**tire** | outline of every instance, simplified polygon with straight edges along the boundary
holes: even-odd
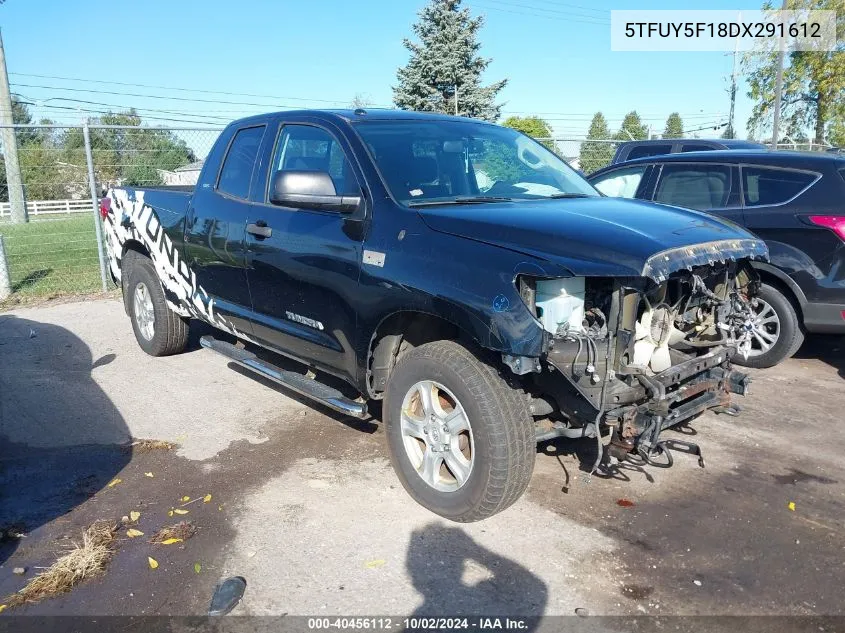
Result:
[[[804,335],[797,311],[792,302],[778,288],[762,282],[757,298],[755,309],[764,320],[777,319],[769,325],[760,325],[756,326],[771,328],[756,335],[752,342],[752,354],[746,359],[736,355],[733,360],[735,364],[753,368],[769,368],[792,356],[797,352],[804,340]],[[763,345],[771,346],[763,352]]]
[[[453,341],[437,341],[414,348],[403,355],[392,372],[387,387],[384,408],[384,416],[391,463],[406,491],[420,504],[435,513],[453,521],[470,522],[485,519],[507,508],[521,496],[530,481],[536,456],[535,428],[522,393],[510,387],[496,369],[481,360],[468,349]],[[432,484],[423,479],[427,475],[431,482],[431,467],[426,475],[426,455],[436,457],[441,455]],[[433,418],[423,415],[423,394],[427,391],[439,397],[432,398],[429,409],[442,416]],[[448,443],[436,445],[444,452],[430,451],[437,441]],[[465,418],[469,431],[457,430]],[[431,429],[417,432],[428,423]],[[463,480],[452,472],[462,472]],[[448,433],[443,426],[453,425]]]
[[[126,303],[136,340],[141,348],[150,356],[165,356],[179,353],[183,351],[188,341],[189,321],[173,312],[167,305],[162,287],[151,260],[143,255],[134,251],[128,251],[123,261],[122,271],[125,282],[123,288]],[[150,324],[149,314],[153,317]],[[148,309],[144,311],[144,304]]]

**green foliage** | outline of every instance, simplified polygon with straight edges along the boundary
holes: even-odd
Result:
[[[786,120],[793,120],[803,128],[812,128],[815,142],[823,143],[826,129],[837,126],[845,115],[845,0],[789,0],[789,9],[832,10],[837,12],[837,48],[832,51],[811,50],[807,51],[792,51],[787,54],[783,77],[783,89],[781,97],[781,115]],[[755,103],[747,125],[753,135],[761,135],[770,130],[774,108],[778,54],[776,50],[765,50],[748,53],[743,60],[743,69],[749,85],[748,97]],[[774,7],[768,1],[762,8],[767,11]]]
[[[512,116],[506,119],[503,123],[504,126],[517,130],[535,139],[550,139],[553,135],[553,131],[550,125],[544,120],[537,116],[528,116],[526,117]],[[556,151],[552,140],[544,140],[540,143],[552,151]]]
[[[721,135],[721,139],[736,139],[736,134],[735,130],[730,122],[729,122]]]
[[[615,145],[607,142],[602,143],[592,142],[588,139],[609,139],[611,135],[607,122],[602,112],[597,112],[593,118],[587,136],[587,140],[581,144],[580,157],[580,168],[584,173],[589,174],[596,170],[609,164],[615,152]]]
[[[486,86],[482,85],[481,76],[492,60],[477,55],[481,47],[476,37],[483,23],[483,17],[472,18],[468,9],[461,7],[461,0],[432,0],[418,14],[419,20],[411,27],[418,41],[404,40],[404,45],[411,55],[408,63],[397,71],[398,84],[394,88],[394,104],[403,109],[455,114],[455,93],[457,85],[458,114],[493,121],[499,119],[501,104],[495,104],[496,95],[506,86],[507,80],[501,80]]]
[[[622,141],[635,140],[644,140],[648,138],[648,128],[643,124],[639,115],[636,111],[630,111],[624,118],[620,129],[614,137],[618,140]]]
[[[669,139],[682,138],[684,134],[683,123],[679,113],[673,111],[667,119],[663,135],[663,138]]]
[[[125,113],[109,114],[93,120],[94,124],[129,126],[134,129],[90,128],[90,138],[96,179],[100,186],[123,184],[131,186],[162,185],[159,170],[172,170],[196,160],[196,156],[183,140],[170,131],[142,126],[142,120],[133,110]],[[19,161],[27,199],[32,200],[48,200],[89,195],[87,160],[82,129],[70,128],[60,134],[54,130],[20,129],[17,134]],[[13,104],[15,123],[32,124],[31,116],[25,104]],[[5,167],[0,161],[0,199],[7,201]]]

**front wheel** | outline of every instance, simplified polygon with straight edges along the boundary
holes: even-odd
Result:
[[[751,348],[747,359],[737,356],[732,360],[735,364],[756,368],[767,368],[775,365],[795,354],[803,342],[804,336],[798,314],[791,301],[776,288],[762,282],[757,296],[752,299],[753,318],[751,326]]]
[[[496,370],[464,347],[453,341],[438,341],[417,347],[403,356],[392,373],[388,384],[384,408],[389,452],[394,469],[406,490],[420,504],[439,515],[455,521],[468,522],[484,519],[506,508],[519,498],[529,483],[533,471],[536,449],[534,424],[521,393],[510,387]]]

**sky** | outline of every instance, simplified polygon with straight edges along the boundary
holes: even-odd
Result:
[[[117,110],[135,106],[149,124],[220,125],[241,116],[291,107],[347,107],[357,94],[374,106],[390,107],[397,68],[408,60],[402,39],[412,35],[411,26],[425,0],[237,0],[145,0],[139,3],[122,0],[7,0],[0,7],[0,21],[12,91],[39,105],[30,109],[59,123],[78,123],[83,116],[97,116],[80,110]],[[551,123],[558,138],[583,138],[595,111],[603,111],[615,133],[625,113],[635,108],[658,134],[670,112],[679,111],[688,130],[727,121],[732,54],[716,52],[665,53],[611,52],[609,31],[610,9],[678,9],[678,1],[536,0],[463,0],[473,13],[486,16],[480,35],[482,55],[492,58],[485,80],[509,79],[500,96],[504,116],[538,114]],[[690,9],[756,9],[758,2],[712,0],[684,3]],[[751,107],[742,79],[737,96],[736,128],[742,138]],[[704,138],[722,133],[706,129],[696,133]]]

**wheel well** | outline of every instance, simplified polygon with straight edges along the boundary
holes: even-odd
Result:
[[[388,317],[381,322],[374,333],[369,346],[367,362],[367,390],[372,398],[381,399],[391,372],[397,361],[404,353],[423,344],[440,340],[456,340],[462,338],[463,331],[455,324],[435,315],[409,311],[396,313]]]
[[[771,286],[778,290],[792,305],[799,319],[799,323],[803,328],[803,311],[800,302],[791,288],[775,275],[765,270],[759,269],[756,270],[761,282]]]

